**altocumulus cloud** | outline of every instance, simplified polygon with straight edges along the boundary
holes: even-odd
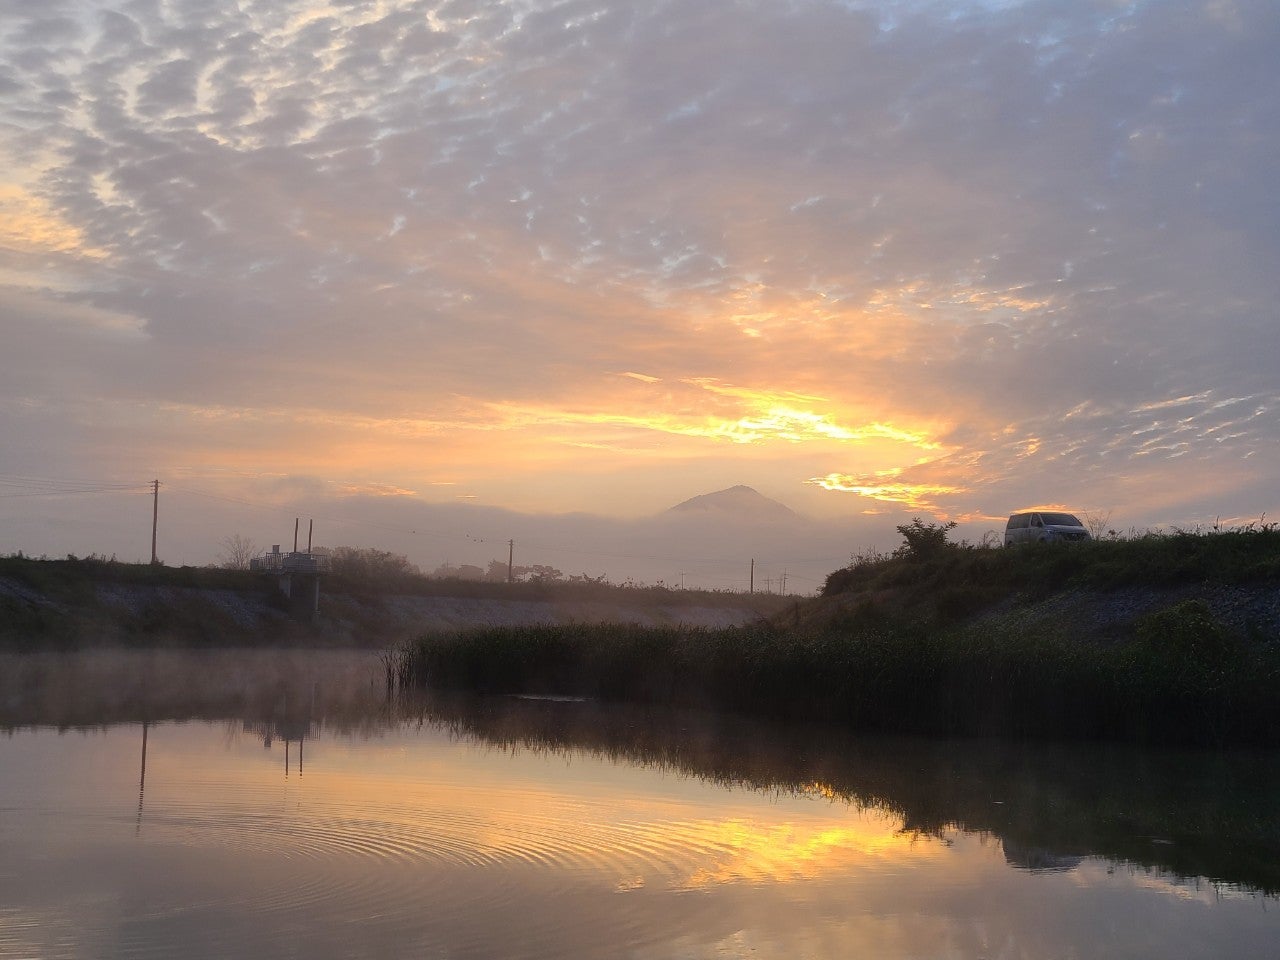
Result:
[[[1179,522],[1275,507],[1280,193],[1272,168],[1280,149],[1280,8],[1270,0],[963,2],[794,0],[668,2],[106,3],[14,0],[0,11],[0,269],[0,425],[8,435],[3,470],[129,474],[139,462],[188,475],[284,473],[407,491],[447,490],[516,509],[639,512],[743,479],[794,495],[818,513],[923,509],[982,521],[1023,503],[1060,501],[1121,510],[1133,523]]]

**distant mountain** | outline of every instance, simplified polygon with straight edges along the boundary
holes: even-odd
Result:
[[[730,515],[742,521],[797,521],[803,518],[782,503],[766,497],[746,485],[738,485],[727,489],[691,498],[668,509],[664,515],[686,516],[693,515],[715,516]]]

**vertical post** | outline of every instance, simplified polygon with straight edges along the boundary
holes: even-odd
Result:
[[[142,727],[142,744],[137,819],[135,829],[135,835],[140,834],[141,822],[143,811],[145,784],[145,776],[148,730],[149,722],[144,719]]]
[[[752,558],[750,562],[750,568],[749,593],[754,595],[754,558]]]
[[[513,583],[513,558],[514,542],[512,538],[509,542],[509,551],[508,574],[508,583]]]
[[[296,555],[298,546],[298,538],[300,518],[295,518],[295,528],[293,546],[293,551]]]
[[[314,519],[309,520],[308,540],[307,544],[308,548],[307,552],[309,556],[312,551],[312,538],[314,523]]]
[[[160,485],[160,481],[156,479],[152,482],[153,492],[153,520],[151,544],[151,564],[155,565],[159,562],[157,556],[157,538],[158,516],[158,493]]]

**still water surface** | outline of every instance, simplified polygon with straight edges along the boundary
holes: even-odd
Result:
[[[612,708],[574,701],[389,697],[376,656],[297,652],[0,657],[0,957],[471,957],[1280,958],[1280,758],[1273,754],[1234,755],[852,738],[829,728],[767,726],[694,713]]]

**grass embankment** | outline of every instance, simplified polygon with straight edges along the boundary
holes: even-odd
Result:
[[[276,626],[287,628],[289,620],[270,583],[244,571],[127,563],[95,557],[53,560],[8,556],[0,558],[0,647],[19,650],[97,646],[213,645],[244,637],[263,626],[255,616],[252,623],[237,615],[236,604],[212,602],[214,596],[250,599]],[[130,597],[143,598],[129,603]]]
[[[830,576],[823,596],[772,623],[728,630],[650,629],[616,626],[485,629],[451,637],[422,637],[405,649],[396,663],[401,681],[486,691],[573,694],[611,699],[695,704],[775,717],[834,720],[858,729],[933,734],[1130,739],[1167,742],[1280,744],[1280,641],[1259,623],[1226,624],[1185,588],[1207,584],[1243,587],[1274,599],[1280,587],[1280,533],[1270,529],[986,551],[947,544],[864,558]],[[1053,595],[1104,597],[1121,588],[1142,588],[1171,602],[1135,617],[1116,616],[1099,628],[1074,624],[1069,603],[1056,619],[1029,622],[1022,614],[1031,604]]]
[[[405,571],[390,576],[331,573],[322,577],[318,616],[304,606],[294,608],[280,593],[274,576],[237,570],[125,563],[98,557],[55,560],[0,556],[0,649],[23,650],[109,646],[151,647],[288,646],[358,646],[382,648],[433,623],[510,622],[524,619],[598,621],[610,619],[650,622],[737,622],[783,608],[788,598],[615,584],[595,580],[502,582],[431,578]]]

